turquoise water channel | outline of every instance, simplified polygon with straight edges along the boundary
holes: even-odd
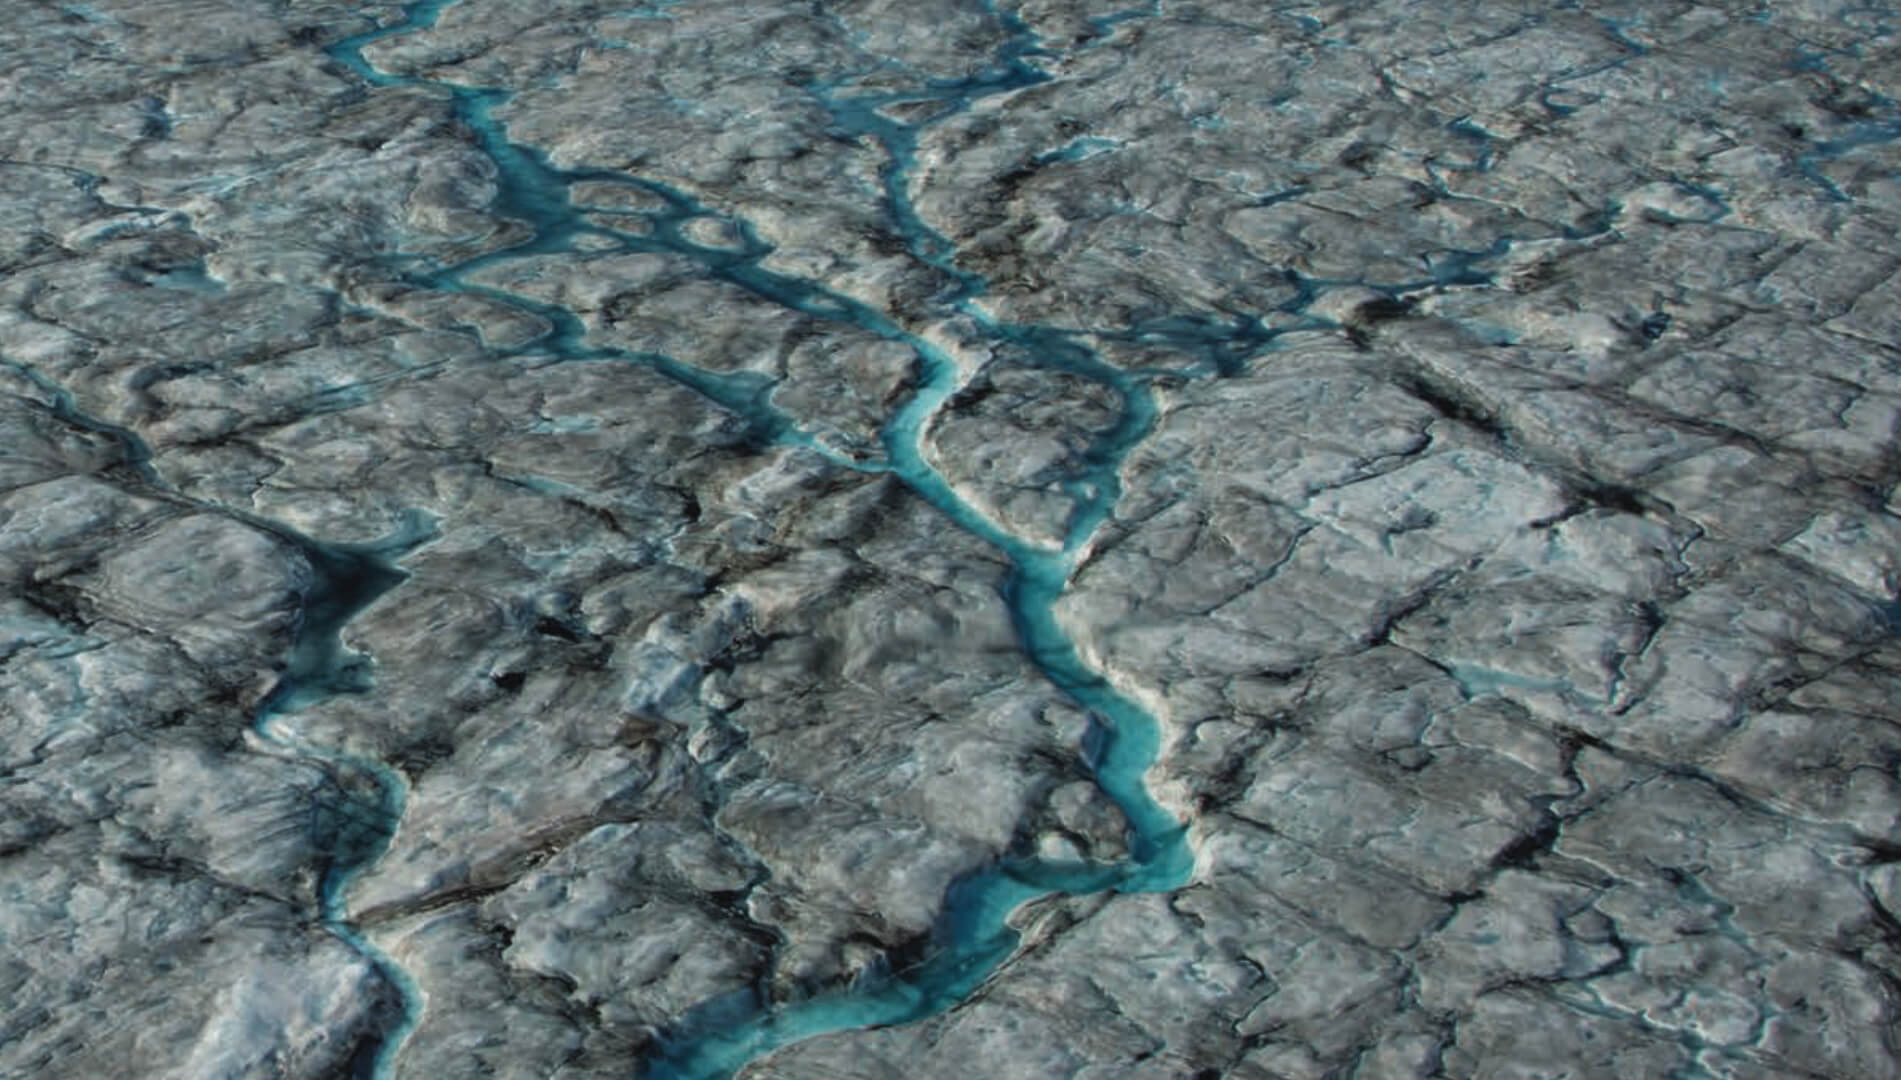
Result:
[[[1145,379],[1110,366],[1066,335],[1033,327],[994,323],[969,301],[984,294],[986,282],[951,265],[952,247],[923,224],[905,194],[916,131],[876,112],[892,98],[835,97],[838,87],[818,89],[841,127],[876,138],[891,154],[884,187],[891,216],[914,253],[944,271],[953,285],[940,301],[971,316],[987,334],[1044,366],[1083,376],[1115,392],[1120,420],[1096,437],[1068,485],[1077,507],[1059,549],[1018,539],[966,502],[922,456],[919,439],[933,416],[962,383],[952,360],[878,311],[814,283],[764,269],[759,260],[771,250],[744,221],[730,221],[741,241],[735,247],[708,248],[689,241],[681,226],[691,218],[716,215],[687,195],[658,182],[608,170],[555,168],[538,150],[511,142],[493,113],[509,92],[386,74],[367,62],[361,50],[375,40],[430,27],[454,0],[426,0],[406,7],[403,20],[332,45],[327,52],[373,86],[430,86],[446,94],[454,113],[497,169],[494,212],[529,224],[532,234],[519,244],[452,266],[406,272],[421,287],[478,294],[540,317],[551,330],[517,350],[575,360],[620,360],[650,365],[744,418],[762,441],[813,445],[809,437],[770,404],[771,382],[758,376],[709,373],[661,356],[588,346],[581,320],[569,310],[466,281],[473,271],[512,259],[568,251],[579,236],[609,241],[621,250],[664,251],[692,258],[711,274],[785,307],[906,343],[917,357],[916,389],[881,432],[888,461],[852,467],[889,472],[959,526],[994,546],[1011,564],[1002,590],[1025,652],[1039,670],[1090,713],[1094,732],[1083,750],[1097,782],[1130,822],[1130,859],[1103,866],[1014,857],[954,885],[920,963],[863,977],[849,989],[778,1007],[764,1001],[711,1003],[664,1036],[643,1074],[655,1078],[720,1078],[784,1044],[824,1032],[906,1022],[946,1010],[965,998],[1008,958],[1018,941],[1006,918],[1025,902],[1055,893],[1168,890],[1186,883],[1193,864],[1182,823],[1154,800],[1143,780],[1159,749],[1158,724],[1084,663],[1052,613],[1084,546],[1115,502],[1120,459],[1150,430],[1156,413]],[[969,80],[927,87],[903,100],[937,99],[959,110],[981,96],[1018,89],[1044,78],[1026,60],[1039,50],[1020,24],[999,15],[1013,35],[989,72]],[[660,197],[665,208],[645,216],[644,230],[624,232],[590,222],[570,199],[571,186],[582,181],[621,183]],[[1173,330],[1234,354],[1264,347],[1271,338],[1254,323],[1224,327],[1184,323]],[[404,1016],[371,1075],[383,1075],[416,1015]],[[380,804],[391,814],[401,813],[395,792]],[[372,859],[381,844],[367,843],[363,854]]]

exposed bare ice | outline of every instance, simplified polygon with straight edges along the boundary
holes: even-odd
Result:
[[[0,1001],[0,1076],[327,1077],[1194,1078],[1649,1076],[1888,1078],[1901,1068],[1901,240],[1901,13],[1859,3],[1101,3],[1067,0],[265,3],[259,0],[106,0],[24,6],[0,35]]]

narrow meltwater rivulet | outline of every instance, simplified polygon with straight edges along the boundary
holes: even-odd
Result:
[[[306,741],[280,718],[339,693],[364,693],[371,688],[371,658],[347,647],[340,638],[344,625],[408,576],[393,561],[433,537],[435,524],[422,514],[412,514],[397,533],[368,544],[323,544],[279,528],[271,531],[295,542],[316,573],[283,674],[254,714],[254,731],[269,744],[324,765],[334,788],[333,798],[312,808],[314,844],[324,857],[318,888],[319,915],[324,928],[362,955],[395,992],[402,1007],[389,1027],[359,1050],[351,1064],[353,1078],[383,1080],[390,1075],[396,1052],[420,1018],[421,995],[402,967],[359,933],[349,916],[345,894],[352,879],[382,856],[402,816],[408,786],[400,772],[385,763]]]
[[[296,550],[312,570],[312,582],[301,599],[292,643],[277,679],[251,716],[252,732],[270,750],[317,765],[327,778],[328,797],[309,809],[309,843],[318,856],[317,924],[361,956],[392,989],[400,1006],[390,1025],[356,1047],[349,1064],[352,1080],[387,1080],[399,1046],[420,1017],[421,995],[401,967],[356,931],[343,899],[350,881],[382,855],[402,815],[407,786],[401,773],[382,762],[305,740],[282,718],[336,695],[367,693],[373,686],[373,659],[344,645],[341,635],[344,625],[408,577],[396,561],[435,536],[435,522],[423,513],[411,513],[390,536],[368,543],[333,543],[317,540],[284,523],[232,507],[203,502],[175,491],[151,465],[152,451],[133,430],[100,419],[82,410],[71,394],[27,364],[0,358],[0,366],[21,374],[47,395],[53,414],[67,424],[111,438],[118,444],[120,462],[144,488],[173,502],[232,519],[269,534]]]

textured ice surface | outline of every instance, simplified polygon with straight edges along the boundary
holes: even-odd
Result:
[[[1901,951],[1901,12],[1867,4],[958,0],[387,3],[101,0],[13,5],[0,38],[0,1075],[211,1077],[1379,1077],[1894,1076]]]

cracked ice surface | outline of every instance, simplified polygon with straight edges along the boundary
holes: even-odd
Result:
[[[0,37],[0,990],[0,1075],[206,1077],[1125,1077],[1894,1076],[1901,956],[1901,12],[1859,3],[1290,3],[1052,0],[268,3],[241,0],[23,4]]]

